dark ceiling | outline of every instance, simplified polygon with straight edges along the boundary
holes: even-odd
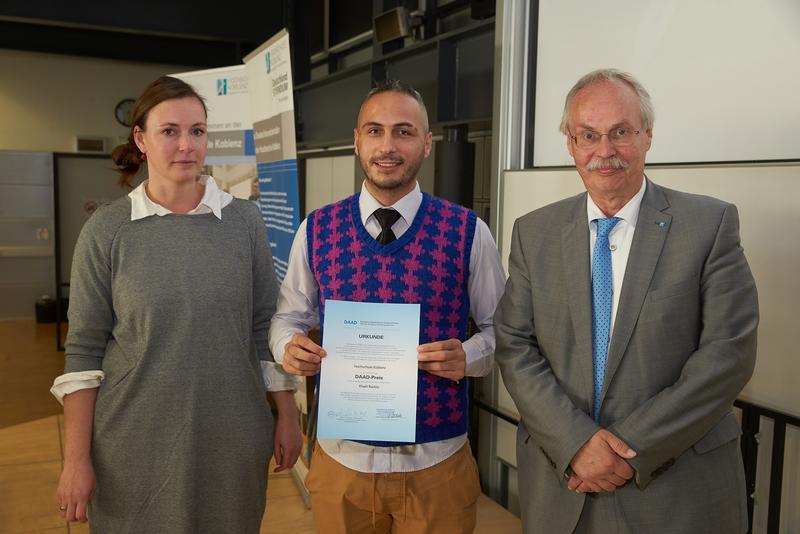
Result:
[[[4,1],[0,2],[0,48],[116,59],[211,68],[239,63],[244,56],[286,25],[286,12],[291,10],[292,0],[271,0],[256,2],[244,0],[228,0],[212,3],[182,0],[164,1],[145,0],[124,2],[91,0],[87,1],[53,0]]]

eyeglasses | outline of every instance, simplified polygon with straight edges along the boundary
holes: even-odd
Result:
[[[630,145],[633,141],[634,137],[640,133],[640,130],[635,130],[625,127],[618,127],[606,133],[602,133],[586,130],[573,135],[568,134],[580,149],[591,149],[596,147],[600,143],[602,136],[608,136],[610,143],[616,147],[622,147]]]

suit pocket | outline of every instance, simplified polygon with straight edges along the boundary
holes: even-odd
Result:
[[[739,437],[741,433],[739,425],[733,413],[729,413],[702,438],[698,442],[693,445],[693,450],[699,454],[704,454]]]
[[[656,301],[692,293],[697,294],[699,290],[699,283],[695,280],[687,280],[682,282],[664,287],[652,290],[649,293],[649,299],[652,301]]]

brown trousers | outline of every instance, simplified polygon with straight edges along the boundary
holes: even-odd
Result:
[[[319,534],[403,533],[414,534],[464,534],[473,532],[476,524],[477,498],[481,494],[477,466],[468,443],[457,453],[430,468],[408,473],[363,473],[344,467],[328,455],[317,445],[314,450],[310,471],[306,479],[306,485],[310,493],[315,524]]]

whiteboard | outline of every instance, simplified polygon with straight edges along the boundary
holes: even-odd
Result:
[[[800,417],[800,360],[799,354],[800,305],[800,164],[724,166],[662,166],[646,169],[647,176],[660,185],[684,191],[713,196],[737,205],[740,214],[741,242],[757,284],[761,317],[758,335],[758,354],[754,375],[740,397]],[[513,223],[519,217],[532,210],[584,191],[582,182],[575,169],[545,169],[541,170],[506,171],[501,178],[501,220],[498,239],[502,257],[507,269]]]
[[[647,159],[651,163],[682,163],[800,159],[797,126],[800,122],[800,3],[796,0],[699,0],[627,0],[581,1],[539,0],[539,8],[534,147],[534,167],[571,164],[564,135],[557,131],[567,92],[581,76],[595,69],[613,67],[635,75],[651,93],[656,113],[653,144]]]

